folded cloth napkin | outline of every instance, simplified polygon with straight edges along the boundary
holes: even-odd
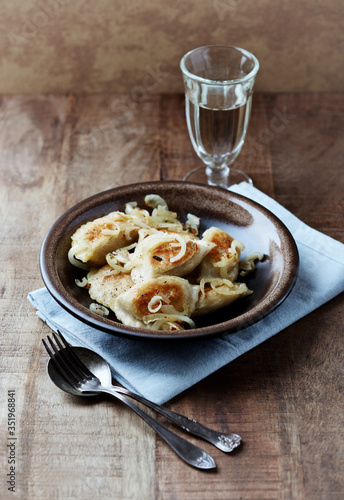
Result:
[[[60,307],[45,288],[31,292],[28,298],[37,310],[37,315],[54,330],[60,329],[71,344],[90,348],[105,358],[110,365],[114,378],[126,387],[157,403],[164,403],[246,352],[274,335],[344,291],[344,245],[337,241],[311,228],[302,222],[274,200],[247,183],[242,183],[233,187],[231,190],[254,200],[270,210],[289,228],[297,244],[300,257],[300,266],[297,281],[290,295],[275,311],[259,322],[237,333],[225,335],[221,338],[196,341],[170,342],[161,342],[136,340],[114,336],[97,330],[84,324]]]

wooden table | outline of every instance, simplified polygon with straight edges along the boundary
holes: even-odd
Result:
[[[41,499],[159,499],[170,500],[259,499],[338,500],[344,498],[343,409],[343,294],[168,403],[168,407],[203,421],[206,425],[241,433],[245,442],[238,452],[227,456],[209,445],[203,445],[217,460],[218,472],[206,473],[188,467],[134,414],[109,398],[96,401],[69,396],[53,386],[46,373],[47,356],[40,342],[50,331],[36,316],[26,297],[28,292],[42,286],[38,261],[42,240],[56,218],[77,202],[93,194],[115,186],[150,180],[180,179],[199,162],[188,138],[185,121],[183,95],[152,95],[148,93],[136,100],[130,95],[4,96],[1,102],[0,116],[1,214],[1,383],[0,498]],[[247,140],[237,165],[252,176],[257,187],[273,197],[309,225],[344,242],[343,218],[344,96],[340,94],[308,94],[256,94]],[[15,403],[15,446],[8,446],[8,397],[13,390]],[[9,458],[14,448],[15,456],[15,494],[8,490]]]

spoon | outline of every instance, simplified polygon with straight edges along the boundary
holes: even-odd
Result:
[[[116,386],[112,385],[112,378],[110,366],[102,357],[93,351],[80,347],[71,347],[74,351],[82,360],[91,372],[95,374],[103,385],[110,389],[111,394],[116,395],[114,392],[123,394],[130,397],[161,414],[173,422],[187,432],[197,436],[209,442],[224,452],[231,452],[241,444],[241,437],[237,434],[228,434],[216,431],[205,426],[195,420],[177,413],[163,406],[158,405],[131,391],[120,386]],[[90,396],[95,395],[100,392],[81,392],[72,387],[56,369],[51,361],[49,361],[48,368],[48,372],[51,379],[58,387],[66,392],[77,395]]]
[[[47,349],[51,358],[48,363],[48,374],[55,385],[64,391],[71,394],[81,396],[94,396],[102,392],[111,394],[128,406],[144,420],[160,435],[183,460],[194,467],[201,469],[216,469],[216,463],[210,455],[200,448],[187,441],[171,431],[157,421],[121,394],[114,390],[111,382],[112,378],[109,366],[101,357],[92,351],[84,348],[68,348],[74,351],[81,360],[98,380],[99,384],[99,389],[89,390],[83,391],[76,388],[65,378],[59,369],[58,356],[57,358]],[[46,343],[43,342],[46,347]]]

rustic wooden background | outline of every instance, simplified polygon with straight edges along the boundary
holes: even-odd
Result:
[[[138,99],[146,92],[182,92],[182,80],[179,68],[179,62],[184,53],[196,47],[211,44],[236,45],[252,51],[262,63],[255,88],[261,91],[344,91],[344,36],[343,32],[344,10],[342,0],[283,1],[263,0],[177,0],[173,2],[166,0],[97,0],[96,7],[93,0],[25,0],[0,0],[0,93],[128,92]]]

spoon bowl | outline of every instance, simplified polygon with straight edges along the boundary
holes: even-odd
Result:
[[[89,369],[103,384],[110,385],[112,380],[111,370],[107,362],[98,354],[86,348],[78,347],[73,347],[73,350],[82,361]],[[99,392],[82,392],[75,389],[62,375],[56,368],[50,358],[49,360],[47,370],[50,378],[55,385],[63,391],[74,395],[87,397],[99,395]]]

